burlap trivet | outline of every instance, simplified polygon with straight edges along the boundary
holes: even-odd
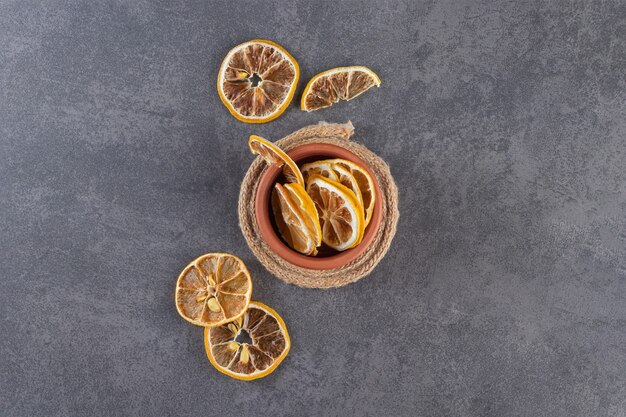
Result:
[[[322,123],[305,127],[275,142],[280,148],[286,151],[303,144],[312,143],[328,143],[340,146],[352,152],[365,161],[374,173],[381,189],[382,207],[383,214],[378,234],[364,253],[350,263],[339,268],[324,270],[313,270],[297,266],[286,261],[273,252],[262,239],[257,224],[254,208],[254,204],[258,181],[268,165],[259,157],[252,163],[241,185],[238,208],[240,227],[251,250],[268,271],[285,282],[307,288],[328,288],[339,287],[358,280],[369,274],[385,255],[395,234],[399,216],[398,205],[398,191],[388,166],[382,159],[363,146],[348,140],[355,130],[350,122],[345,124],[330,124]]]

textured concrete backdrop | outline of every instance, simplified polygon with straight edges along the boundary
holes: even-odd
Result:
[[[457,1],[286,2],[50,1],[0,0],[0,416],[236,416],[275,415],[346,416],[625,416],[626,410],[626,4],[622,1]],[[239,184],[251,160],[245,139],[253,132],[274,140],[302,126],[322,120],[355,123],[357,139],[388,161],[401,191],[401,219],[392,250],[371,276],[355,284],[331,291],[306,290],[284,284],[265,271],[247,248],[237,224],[236,207]],[[205,358],[201,329],[185,322],[177,315],[172,298],[177,274],[192,259],[206,251],[228,251],[245,259],[254,278],[255,298],[274,306],[284,317],[293,339],[292,352],[272,376],[253,383],[241,383],[217,373]],[[221,104],[214,86],[219,64],[230,47],[255,37],[271,39],[285,46],[300,62],[303,83],[315,73],[338,65],[369,65],[383,78],[382,86],[353,101],[309,115],[293,104],[279,120],[258,127],[237,122]]]

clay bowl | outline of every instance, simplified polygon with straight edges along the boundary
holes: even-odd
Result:
[[[297,147],[286,153],[300,166],[305,163],[323,159],[342,158],[353,162],[368,170],[374,181],[376,197],[372,218],[365,231],[362,242],[354,248],[341,252],[322,247],[317,257],[305,256],[293,250],[283,242],[275,226],[271,206],[271,195],[274,185],[277,181],[284,182],[281,169],[273,166],[268,167],[260,179],[255,199],[255,213],[261,236],[271,250],[285,260],[295,265],[305,268],[319,270],[332,269],[346,265],[362,254],[372,242],[378,231],[382,217],[382,207],[381,192],[376,178],[370,168],[364,161],[351,152],[341,147],[329,144],[305,144]]]

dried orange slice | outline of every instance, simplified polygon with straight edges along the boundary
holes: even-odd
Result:
[[[250,150],[253,154],[257,154],[264,158],[269,163],[283,168],[283,173],[289,182],[296,182],[304,186],[305,184],[302,174],[294,161],[282,150],[272,143],[261,137],[255,135],[251,135],[248,142]]]
[[[319,214],[322,231],[322,240],[328,246],[338,251],[342,251],[358,245],[362,241],[365,225],[363,210],[355,195],[351,190],[339,183],[315,174],[310,177],[307,187],[307,191],[315,204]]]
[[[374,206],[376,199],[376,194],[374,182],[367,170],[355,163],[344,159],[327,160],[327,162],[331,164],[335,170],[339,167],[342,167],[349,171],[354,177],[357,183],[362,196],[362,203],[365,215],[365,228],[368,225],[372,217]]]
[[[331,106],[340,100],[349,101],[375,86],[380,86],[381,82],[380,78],[372,71],[369,68],[361,66],[351,66],[331,69],[315,75],[308,83],[305,88],[301,101],[301,109],[308,112]]]
[[[178,278],[175,293],[176,308],[181,316],[186,320],[196,325],[209,327],[216,326],[229,322],[243,315],[247,308],[250,301],[252,290],[252,282],[248,271],[244,263],[238,257],[224,253],[208,253],[192,261],[182,272]]]
[[[332,180],[337,181],[338,177],[333,170],[331,164],[324,161],[317,161],[302,165],[301,170],[305,183],[306,183],[311,175],[316,174],[323,176]]]
[[[221,99],[232,115],[241,121],[249,123],[263,123],[268,122],[280,116],[291,102],[299,79],[299,67],[297,62],[285,49],[273,42],[266,40],[252,40],[237,46],[230,50],[221,65],[218,77],[217,87]]]
[[[300,253],[307,255],[316,255],[319,238],[314,230],[309,229],[310,217],[308,213],[300,209],[297,204],[292,199],[292,193],[279,183],[276,183],[271,198],[271,203],[275,221],[283,240],[293,249]]]
[[[252,301],[243,317],[233,322],[215,327],[205,329],[204,340],[208,359],[217,370],[227,375],[240,380],[251,380],[261,378],[272,373],[287,355],[290,349],[290,339],[284,321],[273,309],[257,301]]]

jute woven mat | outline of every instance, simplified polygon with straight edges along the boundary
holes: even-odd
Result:
[[[343,286],[356,281],[369,274],[386,254],[394,237],[399,217],[398,204],[398,191],[388,166],[382,159],[363,146],[349,140],[354,131],[353,125],[349,122],[344,124],[332,124],[322,123],[305,127],[277,141],[276,145],[286,151],[300,145],[311,143],[328,143],[342,147],[350,151],[365,161],[374,173],[380,186],[383,214],[378,234],[364,253],[350,263],[338,268],[325,270],[313,270],[297,266],[286,261],[271,250],[261,237],[254,210],[254,204],[258,181],[268,165],[259,156],[251,165],[245,176],[241,187],[238,207],[240,227],[247,242],[253,253],[269,272],[285,282],[308,288],[330,288]]]

